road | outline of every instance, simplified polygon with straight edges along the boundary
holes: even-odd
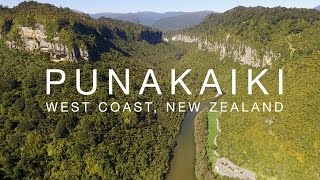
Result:
[[[214,142],[214,143],[217,148],[214,152],[215,156],[218,157],[219,159],[217,161],[215,164],[215,168],[216,172],[222,176],[226,176],[234,178],[242,179],[247,180],[255,180],[256,178],[256,174],[253,172],[239,166],[235,164],[226,158],[222,157],[221,159],[220,157],[218,150],[219,147],[217,143],[217,138],[219,134],[215,137]],[[219,133],[223,132],[221,131],[219,119],[218,118],[216,119],[217,125],[218,126],[216,126]]]

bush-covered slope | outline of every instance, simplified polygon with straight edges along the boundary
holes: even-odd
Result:
[[[320,101],[320,70],[320,47],[318,35],[320,27],[320,14],[317,10],[274,8],[265,8],[261,7],[253,8],[238,7],[223,14],[210,16],[200,25],[180,33],[196,36],[202,39],[207,39],[211,42],[225,42],[228,36],[228,44],[244,44],[255,48],[258,52],[265,48],[281,54],[281,58],[270,66],[264,67],[269,69],[268,74],[261,81],[269,91],[270,95],[264,95],[258,87],[254,87],[254,96],[247,95],[247,69],[251,67],[235,63],[229,58],[220,60],[215,53],[199,50],[189,51],[177,65],[183,67],[191,67],[198,72],[205,71],[209,68],[214,68],[226,95],[219,101],[233,102],[250,104],[254,102],[274,102],[279,101],[283,103],[285,107],[284,111],[280,113],[222,113],[221,124],[222,133],[218,138],[219,152],[222,156],[228,158],[239,165],[247,168],[256,172],[259,178],[300,179],[316,179],[320,177],[319,161],[320,153],[319,147],[320,137],[319,121],[320,117],[319,105]],[[284,95],[278,95],[278,72],[280,68],[284,68]],[[237,69],[237,95],[231,95],[231,69]],[[260,73],[263,68],[257,68],[254,73]]]
[[[269,8],[259,7],[253,8],[237,7],[237,8],[230,10],[223,14],[210,16],[200,25],[193,28],[188,31],[200,37],[208,38],[209,41],[224,41],[229,33],[231,35],[230,39],[234,44],[244,43],[258,49],[272,49],[276,52],[282,53],[283,58],[288,58],[292,49],[290,49],[290,44],[292,44],[293,48],[296,48],[295,55],[299,56],[304,55],[308,55],[317,50],[318,42],[316,38],[312,38],[319,27],[320,14],[318,11],[309,9],[290,9],[278,7],[279,8]],[[305,38],[309,40],[307,42]]]
[[[131,52],[124,52],[120,44],[118,44],[118,40],[131,41],[146,41],[153,44],[160,43],[162,38],[162,33],[143,26],[121,21],[104,18],[97,20],[93,20],[88,15],[75,13],[69,9],[58,8],[48,4],[41,4],[34,2],[24,2],[13,8],[3,8],[0,12],[0,31],[1,35],[5,40],[14,41],[17,46],[21,45],[21,27],[27,27],[36,29],[43,24],[47,42],[57,43],[61,43],[70,49],[77,47],[89,52],[89,56],[92,61],[97,60],[102,53],[108,52],[112,49],[127,55]]]
[[[162,102],[173,101],[178,97],[169,97],[167,87],[168,71],[154,66],[176,60],[185,52],[184,48],[180,48],[162,43],[154,44],[140,38],[148,38],[148,32],[153,39],[158,34],[146,27],[125,22],[107,19],[93,20],[85,15],[75,13],[68,9],[61,9],[50,5],[31,2],[22,4],[12,9],[1,9],[0,13],[2,38],[0,44],[0,168],[0,179],[148,179],[162,179],[168,170],[169,158],[182,117],[180,113],[166,113],[162,108]],[[47,37],[59,36],[64,43],[75,45],[83,44],[97,53],[97,57],[88,62],[82,61],[77,63],[67,62],[56,63],[50,61],[47,55],[36,51],[32,52],[16,49],[9,49],[4,42],[13,38],[18,42],[21,37],[14,29],[24,26],[32,27],[39,23],[43,24],[46,28]],[[110,104],[115,101],[123,106],[125,102],[133,103],[151,101],[155,104],[149,113],[145,107],[141,113],[132,112],[116,113],[109,111],[105,113],[98,112],[96,103],[103,102]],[[78,113],[47,113],[45,102],[57,102],[83,102],[87,101],[92,103],[91,110],[86,114],[82,107]],[[119,87],[115,85],[115,95],[108,95],[108,69],[114,69],[122,80],[125,68],[130,69],[130,96],[125,96]],[[162,96],[156,96],[153,89],[146,91],[142,97],[137,95],[148,68],[154,68],[156,74],[160,76],[158,80],[166,93]],[[46,70],[51,68],[62,69],[66,72],[67,79],[64,85],[54,87],[50,96],[45,94]],[[92,87],[92,69],[98,69],[98,91],[92,96],[82,96],[76,91],[75,82],[75,72],[77,68],[81,69],[82,81],[81,89],[88,90]],[[159,109],[158,113],[154,114],[153,109]],[[12,37],[13,33],[18,36]]]
[[[319,179],[320,133],[319,124],[320,114],[318,106],[320,99],[319,77],[320,57],[318,35],[320,24],[320,13],[314,10],[275,8],[237,8],[220,15],[210,16],[197,27],[181,32],[214,42],[224,41],[229,34],[229,43],[249,45],[258,50],[270,49],[281,54],[281,58],[269,67],[270,72],[261,80],[270,92],[269,96],[264,96],[256,86],[252,97],[247,95],[247,69],[252,67],[242,65],[229,58],[222,59],[215,53],[199,50],[196,46],[179,43],[159,43],[160,32],[139,25],[103,18],[95,21],[86,15],[44,4],[28,2],[12,9],[0,8],[1,44],[0,42],[0,177],[11,179],[27,178],[32,179],[69,179],[73,178],[86,179],[161,179],[168,170],[169,155],[174,145],[174,141],[183,115],[176,113],[165,113],[162,108],[163,102],[207,99],[215,95],[215,91],[209,91],[203,96],[196,95],[208,69],[215,69],[218,79],[226,94],[221,100],[231,102],[282,101],[286,107],[282,113],[223,113],[221,120],[222,132],[218,139],[219,153],[240,165],[256,172],[259,178],[300,179]],[[78,46],[89,51],[92,58],[87,62],[72,63],[68,62],[56,63],[50,62],[47,54],[9,49],[5,41],[14,41],[18,43],[21,38],[19,32],[20,26],[37,28],[37,24],[42,24],[46,28],[47,42],[58,36],[60,41],[67,46]],[[45,109],[45,101],[65,101],[118,102],[153,101],[159,113],[155,114],[144,111],[140,113],[102,113],[95,111],[87,113],[47,113]],[[129,96],[124,96],[119,87],[115,87],[115,95],[107,95],[109,67],[121,74],[125,68],[130,69],[132,91]],[[176,96],[169,95],[170,81],[168,75],[172,67],[180,73],[191,67],[193,73],[187,77],[186,81],[194,95],[189,97],[179,88]],[[75,68],[80,68],[87,80],[83,85],[82,89],[91,89],[91,70],[97,68],[99,73],[99,85],[97,93],[87,98],[76,93],[75,82]],[[52,96],[45,96],[45,72],[46,68],[60,68],[66,70],[67,80],[64,86],[54,87]],[[136,95],[148,68],[154,68],[164,93],[164,96],[155,96],[153,89],[142,96]],[[285,84],[284,95],[277,96],[277,71],[280,67],[284,69]],[[231,96],[231,69],[238,69],[238,92],[236,96]],[[257,68],[253,73],[258,74],[263,69]]]

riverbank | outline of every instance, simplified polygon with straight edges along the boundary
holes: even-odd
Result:
[[[217,179],[212,171],[212,166],[209,161],[208,156],[207,148],[208,134],[207,112],[207,110],[203,110],[205,111],[202,111],[196,116],[194,124],[195,139],[196,149],[196,153],[195,172],[196,178],[199,180],[206,180]]]
[[[221,130],[219,120],[219,113],[214,113],[208,112],[210,113],[207,113],[207,119],[205,119],[206,117],[203,117],[202,121],[207,123],[208,124],[207,128],[208,130],[207,149],[207,156],[212,169],[211,170],[218,176],[233,178],[240,179],[244,179],[255,180],[257,175],[253,172],[237,165],[231,161],[224,157],[221,157],[219,153],[219,147],[217,142],[217,138],[221,132]]]
[[[206,121],[208,125],[207,129],[208,129],[207,151],[207,153],[208,159],[210,164],[212,164],[212,170],[214,173],[215,166],[214,168],[214,164],[218,161],[217,160],[220,156],[218,150],[219,147],[217,143],[217,139],[218,135],[221,131],[219,124],[218,118],[220,113],[216,112],[208,112]]]
[[[211,100],[201,101],[199,111],[188,111],[185,115],[180,127],[179,132],[176,139],[176,143],[170,159],[170,167],[167,174],[165,176],[167,180],[171,180],[182,179],[184,180],[205,179],[196,177],[195,169],[196,165],[196,151],[197,141],[195,139],[195,134],[198,134],[195,128],[195,124],[196,119],[199,119],[198,116],[200,114],[210,107],[210,102],[216,102],[219,97],[217,96]],[[205,139],[205,144],[207,140],[207,135],[200,138]],[[205,126],[202,131],[208,131]],[[206,143],[205,145],[202,147],[206,147]],[[203,162],[209,162],[208,160]],[[212,177],[211,175],[207,177]],[[206,152],[203,154],[207,154]],[[208,178],[211,179],[213,178]]]
[[[177,136],[176,141],[176,145],[174,148],[171,161],[170,163],[170,167],[169,172],[166,177],[167,180],[174,180],[178,179],[189,180],[194,180],[194,167],[195,153],[194,130],[194,120],[196,116],[199,113],[195,112],[188,111],[185,116],[180,127],[180,130],[178,135]]]

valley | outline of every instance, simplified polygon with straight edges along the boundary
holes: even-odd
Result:
[[[320,113],[314,108],[309,109],[305,106],[311,102],[306,100],[298,100],[301,104],[294,104],[295,99],[302,94],[302,91],[308,91],[308,97],[314,97],[313,103],[320,101],[318,94],[320,88],[314,84],[318,82],[319,51],[315,48],[317,43],[315,39],[306,41],[302,39],[313,36],[309,32],[316,32],[319,22],[310,23],[309,18],[319,17],[319,13],[313,10],[276,8],[271,9],[265,8],[249,8],[239,7],[225,13],[222,17],[213,16],[208,18],[200,25],[170,37],[181,37],[181,34],[186,34],[184,38],[180,39],[185,42],[199,44],[200,39],[208,39],[211,44],[224,42],[228,41],[229,45],[223,46],[224,50],[203,51],[199,48],[193,51],[191,56],[185,55],[186,62],[180,66],[189,65],[196,69],[205,69],[209,64],[217,69],[225,69],[229,67],[235,68],[239,71],[248,68],[249,64],[253,65],[250,60],[252,57],[260,59],[265,51],[253,55],[245,56],[245,61],[233,57],[233,47],[242,44],[246,45],[250,44],[251,49],[257,49],[257,53],[262,49],[267,49],[276,54],[280,54],[279,59],[266,63],[256,64],[257,69],[267,68],[273,72],[273,77],[268,77],[262,81],[266,87],[275,87],[277,78],[275,72],[278,67],[283,67],[284,77],[284,94],[278,97],[274,95],[266,96],[256,93],[252,96],[246,96],[246,91],[240,90],[236,96],[232,96],[232,89],[222,84],[226,83],[231,81],[227,77],[221,82],[225,96],[218,101],[225,102],[242,101],[251,102],[277,99],[285,104],[285,109],[280,113],[254,113],[244,115],[240,113],[223,112],[219,119],[220,125],[223,130],[216,140],[219,146],[219,152],[220,157],[226,157],[234,163],[255,172],[258,179],[271,177],[283,179],[298,178],[314,178],[319,175],[312,169],[316,166],[305,166],[305,162],[315,163],[310,156],[315,157],[314,153],[318,154],[313,145],[318,143],[313,130],[308,128],[314,127],[318,124],[315,118]],[[199,145],[204,147],[198,150],[197,159],[196,173],[198,179],[212,176],[209,171],[216,163],[207,164],[208,159],[205,154],[210,158],[215,151],[214,147],[205,147],[208,145]],[[308,117],[294,110],[299,107],[305,111],[311,113],[313,117]],[[195,142],[201,142],[198,136],[206,139],[207,134],[198,131]],[[306,23],[304,28],[299,28],[295,23],[297,18]],[[277,13],[286,13],[282,20],[278,19]],[[269,25],[269,29],[258,29],[265,23]],[[237,87],[246,87],[247,83],[242,81]],[[303,88],[298,83],[305,82],[308,88]],[[304,141],[302,137],[312,139],[312,143]],[[295,134],[299,131],[306,132],[302,136]],[[186,57],[197,59],[197,64]],[[230,65],[232,61],[243,65]],[[290,36],[291,47],[286,41]],[[309,149],[302,146],[310,144]],[[231,51],[230,55],[221,56],[227,53]],[[240,78],[246,74],[239,73]],[[292,47],[296,48],[292,54]],[[225,74],[218,71],[217,74]],[[292,124],[300,124],[299,127]],[[204,112],[203,121],[206,117]],[[273,158],[273,162],[268,161]],[[261,39],[265,34],[265,38]],[[305,127],[301,127],[303,123]]]
[[[320,78],[319,44],[317,36],[320,25],[320,13],[316,10],[291,8],[237,7],[224,13],[208,15],[201,24],[185,29],[167,33],[148,27],[128,22],[106,18],[93,19],[88,15],[52,5],[33,2],[24,2],[13,8],[2,7],[0,11],[0,141],[0,177],[7,179],[62,179],[178,179],[223,179],[226,174],[215,171],[217,161],[220,168],[227,163],[231,169],[237,168],[257,179],[316,179],[320,178],[318,162],[320,154],[319,127]],[[76,108],[64,113],[47,113],[46,102],[91,102],[95,104],[102,102],[101,113],[97,107],[91,111]],[[215,97],[216,104],[237,104],[233,111],[226,111],[219,115],[219,125],[212,123],[203,103],[198,106],[187,102],[206,102]],[[152,110],[129,111],[121,112],[121,105],[134,104],[152,102]],[[251,113],[238,113],[243,102],[250,105],[260,104],[267,111],[259,112],[256,107]],[[67,77],[57,73],[49,78],[53,83],[48,96],[46,69],[62,69]],[[125,69],[130,69],[130,88],[126,87]],[[173,104],[175,111],[167,111],[166,102],[183,102],[179,104]],[[284,107],[281,111],[268,102],[280,102]],[[115,110],[120,109],[112,114],[108,106],[115,102]],[[77,82],[77,69],[81,69],[81,83]],[[95,93],[89,93],[94,84],[93,79],[97,80]],[[78,92],[80,83],[82,91],[89,94],[85,96]],[[97,77],[92,76],[92,69],[97,69]],[[117,74],[119,81],[110,86]],[[191,68],[193,73],[184,73]],[[267,70],[269,74],[259,76]],[[228,158],[218,160],[216,156]],[[115,73],[110,76],[110,68]],[[224,94],[217,99],[216,94]],[[171,75],[174,68],[176,76]]]

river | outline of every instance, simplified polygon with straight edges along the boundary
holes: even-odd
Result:
[[[181,125],[181,128],[176,140],[177,144],[177,145],[174,150],[173,154],[173,158],[170,165],[170,170],[167,176],[167,180],[194,180],[195,178],[195,150],[194,127],[194,122],[196,117],[198,113],[205,109],[208,106],[209,102],[202,102],[200,108],[199,112],[187,112]]]

